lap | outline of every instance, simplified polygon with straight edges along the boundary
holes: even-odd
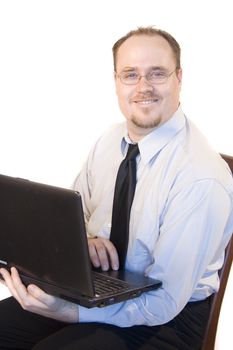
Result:
[[[10,298],[0,302],[0,349],[19,349],[50,350],[57,349],[76,350],[80,349],[85,350],[119,350],[171,350],[180,349],[184,350],[199,349],[208,315],[209,309],[208,301],[196,303],[189,303],[181,313],[170,322],[164,325],[152,327],[142,326],[136,326],[128,328],[122,328],[107,324],[92,323],[84,324],[72,324],[70,325],[36,315],[23,310],[21,308],[14,299]]]
[[[46,337],[67,325],[66,324],[37,315],[24,310],[21,307],[18,303],[14,298],[11,297],[0,301],[0,349],[30,349],[38,342],[45,337]]]

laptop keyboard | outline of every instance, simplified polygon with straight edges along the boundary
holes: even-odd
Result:
[[[95,290],[96,296],[103,295],[109,295],[130,289],[128,283],[120,280],[117,280],[93,271],[94,288]]]

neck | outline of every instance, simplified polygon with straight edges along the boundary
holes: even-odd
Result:
[[[130,124],[129,122],[127,123],[128,135],[130,139],[133,143],[137,143],[146,136],[152,132],[155,128],[140,128],[135,125]]]

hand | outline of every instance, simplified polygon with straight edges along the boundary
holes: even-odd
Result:
[[[13,297],[19,302],[23,309],[40,315],[58,320],[63,322],[72,323],[78,323],[78,307],[77,305],[54,296],[49,295],[43,291],[35,285],[31,284],[26,287],[22,282],[16,268],[12,267],[11,270],[11,275],[7,270],[3,268],[0,269],[0,272],[4,280],[5,281],[1,281],[4,285],[8,287]]]
[[[94,267],[101,267],[102,270],[105,271],[109,270],[110,265],[113,270],[118,270],[119,266],[119,262],[117,250],[116,249],[110,240],[102,237],[99,237],[95,238],[88,238],[89,253],[91,261]]]

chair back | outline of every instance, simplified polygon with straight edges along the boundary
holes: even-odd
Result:
[[[215,341],[219,317],[222,303],[231,267],[233,256],[233,236],[232,236],[226,248],[225,252],[225,256],[224,263],[219,273],[220,283],[220,287],[218,292],[212,295],[211,300],[211,306],[210,313],[207,325],[203,342],[202,346],[202,350],[214,350]],[[233,174],[233,157],[227,155],[221,154],[224,160],[228,163],[230,168]]]

